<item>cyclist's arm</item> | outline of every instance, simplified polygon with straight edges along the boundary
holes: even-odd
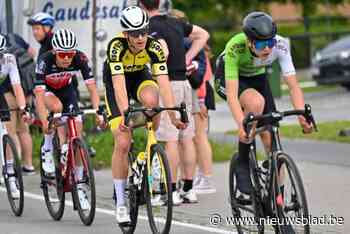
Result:
[[[24,108],[26,104],[25,102],[25,98],[23,90],[21,85],[19,73],[15,57],[11,54],[7,54],[5,58],[6,67],[7,67],[11,85],[12,85],[14,93],[16,98],[17,106],[20,108]]]
[[[81,53],[80,56],[80,70],[81,72],[87,88],[90,95],[90,100],[94,109],[97,110],[99,105],[100,99],[97,91],[96,82],[93,76],[92,71],[88,64],[88,60],[87,56],[83,53]]]
[[[299,85],[298,82],[297,77],[294,75],[290,75],[285,77],[285,81],[288,86],[291,99],[291,101],[295,109],[304,109],[304,98],[302,90]]]
[[[88,90],[90,95],[90,99],[93,107],[93,109],[98,110],[99,105],[100,101],[100,100],[97,90],[96,83],[94,82],[90,82],[92,83],[86,83],[86,86]]]
[[[124,115],[124,111],[128,109],[128,99],[126,85],[125,81],[125,77],[123,74],[120,74],[112,76],[112,80],[113,86],[116,102],[120,111],[122,116]]]
[[[226,87],[226,91],[227,101],[232,115],[236,122],[239,127],[242,127],[242,123],[244,118],[244,114],[242,110],[242,108],[239,102],[238,95],[238,88],[239,84],[238,80],[226,80],[225,83]]]
[[[227,45],[225,49],[225,65],[224,69],[225,73],[225,81],[227,101],[232,114],[238,126],[242,128],[242,122],[244,118],[244,114],[242,110],[241,106],[239,102],[238,92],[239,84],[239,53],[235,49],[236,47],[232,39]]]
[[[26,105],[25,98],[22,86],[20,85],[22,84],[16,84],[12,85],[15,97],[16,97],[17,106],[21,109],[24,109]]]
[[[209,33],[201,27],[194,25],[192,31],[189,36],[189,37],[192,41],[192,43],[191,47],[187,50],[186,55],[186,65],[190,65],[189,64],[193,59],[206,44],[209,38]]]
[[[124,113],[124,111],[128,109],[128,100],[124,70],[124,66],[122,60],[122,54],[125,53],[125,46],[118,38],[114,38],[109,44],[107,48],[107,66],[109,66],[111,74],[114,93],[116,102],[122,117]]]
[[[293,63],[289,45],[288,41],[281,37],[280,37],[278,41],[278,60],[282,71],[282,75],[284,79],[288,86],[291,98],[291,101],[295,109],[303,109],[304,107],[304,100],[303,93],[298,83],[298,81],[296,75],[295,68]]]

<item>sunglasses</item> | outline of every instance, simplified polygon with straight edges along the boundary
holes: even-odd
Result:
[[[66,58],[71,59],[75,56],[76,52],[77,51],[56,51],[57,54],[60,59],[64,59]]]
[[[140,36],[144,37],[146,35],[149,33],[149,27],[145,27],[145,28],[137,30],[131,31],[128,32],[128,33],[131,37],[138,38]]]
[[[272,39],[264,40],[258,40],[254,41],[254,45],[255,49],[259,51],[260,50],[262,50],[266,48],[266,47],[273,48],[276,44],[277,42],[275,38],[270,38]]]

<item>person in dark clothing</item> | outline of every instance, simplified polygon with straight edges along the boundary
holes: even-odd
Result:
[[[47,13],[41,12],[39,12],[31,17],[27,22],[28,24],[32,26],[33,35],[36,40],[41,46],[39,50],[38,59],[44,53],[53,49],[51,41],[53,36],[53,28],[55,25],[55,21],[54,17]],[[72,78],[72,83],[76,91],[76,94],[78,98],[79,101],[80,99],[80,94],[78,88],[78,82],[76,77]]]
[[[171,170],[173,191],[173,205],[179,205],[183,202],[197,202],[197,197],[192,188],[193,182],[194,171],[196,160],[195,150],[193,141],[194,133],[194,123],[192,113],[192,89],[186,77],[186,67],[192,64],[193,59],[204,46],[209,38],[209,34],[205,30],[198,26],[190,24],[167,15],[161,15],[159,8],[159,0],[139,0],[140,6],[146,10],[150,17],[150,34],[160,42],[167,55],[167,62],[169,78],[171,82],[172,90],[174,94],[176,106],[182,102],[186,103],[189,119],[189,126],[184,130],[179,130],[175,128],[170,124],[169,117],[165,114],[161,116],[160,126],[157,132],[157,137],[159,141],[165,141],[165,148],[168,158]],[[180,159],[184,169],[184,185],[181,191],[176,191],[177,173],[177,168]],[[186,53],[183,43],[186,36],[192,40],[192,45]],[[179,153],[181,148],[183,151],[182,155]]]
[[[32,29],[33,35],[36,41],[41,45],[38,56],[39,57],[44,53],[50,50],[52,50],[52,46],[51,41],[53,34],[53,28],[55,24],[55,20],[54,17],[49,14],[41,12],[32,16],[27,22],[28,24],[32,26]]]

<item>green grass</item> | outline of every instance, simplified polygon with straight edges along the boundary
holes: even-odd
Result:
[[[302,89],[304,93],[315,93],[319,92],[330,91],[334,90],[339,86],[335,85],[321,85],[319,86],[303,88]],[[289,91],[287,88],[286,90],[282,90],[282,95],[289,95]]]
[[[318,128],[318,132],[314,132],[311,134],[303,134],[300,126],[296,124],[294,125],[285,125],[280,127],[280,133],[282,137],[294,139],[307,139],[321,141],[331,141],[345,143],[350,143],[350,137],[346,137],[338,136],[340,130],[350,128],[350,121],[335,121],[333,122],[326,122],[317,124]],[[237,131],[229,131],[225,134],[236,135]]]
[[[223,144],[210,140],[210,143],[212,147],[213,157],[213,161],[216,162],[222,162],[230,160],[234,153],[235,152],[238,150],[237,145],[233,144]]]
[[[93,164],[96,169],[109,168],[111,167],[111,158],[113,150],[114,142],[113,137],[111,131],[107,130],[103,132],[96,134],[90,134],[84,139],[97,151],[96,155],[93,159]],[[212,146],[213,154],[213,162],[221,162],[229,160],[237,149],[236,145],[226,144],[220,144],[211,140],[210,142]],[[35,168],[39,168],[40,145],[43,138],[42,134],[36,129],[32,129],[33,145],[33,163]],[[139,152],[145,148],[146,137],[144,129],[139,129],[134,132],[134,146],[135,152]]]
[[[317,124],[318,128],[319,131],[315,133],[315,132],[311,134],[303,134],[299,125],[294,125],[282,126],[280,130],[281,130],[281,134],[283,137],[294,138],[299,138],[315,140],[322,141],[330,141],[346,143],[350,143],[350,137],[346,137],[338,136],[340,130],[348,128],[350,128],[350,121],[336,121],[332,122],[326,122]]]

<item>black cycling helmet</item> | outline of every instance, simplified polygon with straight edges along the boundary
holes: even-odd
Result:
[[[276,34],[277,33],[277,29],[276,25],[273,21],[272,17],[264,12],[260,12],[256,11],[257,12],[252,12],[247,15],[243,20],[243,27],[242,25],[243,30],[247,37],[251,40],[264,40],[273,38]]]

